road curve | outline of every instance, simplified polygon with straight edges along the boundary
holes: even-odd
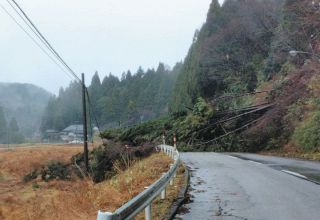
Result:
[[[181,153],[182,159],[192,171],[190,195],[192,202],[183,206],[184,213],[177,214],[176,219],[193,220],[231,220],[235,219],[258,220],[316,220],[320,219],[320,185],[314,183],[273,168],[267,165],[223,154],[211,153]],[[320,164],[315,163],[316,167],[320,168]]]

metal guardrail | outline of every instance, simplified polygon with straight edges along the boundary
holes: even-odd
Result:
[[[163,175],[160,179],[148,187],[141,193],[125,204],[114,212],[113,213],[109,212],[103,212],[99,211],[98,213],[97,220],[128,220],[132,219],[144,209],[145,209],[145,220],[152,220],[151,209],[151,205],[153,200],[160,195],[161,199],[165,199],[166,193],[166,188],[169,184],[173,186],[173,180],[176,176],[176,174],[179,164],[180,160],[180,156],[178,152],[175,147],[170,146],[166,145],[160,145],[156,147],[171,157],[175,162],[170,167],[169,171]]]

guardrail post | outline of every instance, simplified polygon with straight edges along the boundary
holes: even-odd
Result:
[[[164,189],[161,193],[161,200],[164,200],[166,197],[166,188],[164,188]]]
[[[174,183],[174,178],[171,178],[170,182],[170,186],[172,186]],[[172,164],[171,164],[170,167],[171,170],[174,165]]]
[[[99,210],[97,218],[97,220],[112,220],[112,213],[108,212],[102,212]]]
[[[166,197],[166,186],[165,186],[161,193],[161,200],[164,200]],[[162,177],[166,175],[166,173],[164,173],[163,172]]]
[[[145,209],[145,220],[152,220],[151,208],[151,204],[149,204]]]

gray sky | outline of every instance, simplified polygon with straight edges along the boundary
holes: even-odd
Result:
[[[120,76],[122,72],[127,70],[136,71],[140,65],[145,69],[157,66],[160,61],[172,66],[178,61],[183,60],[190,46],[195,29],[200,28],[204,22],[211,0],[124,0],[24,0],[17,0],[42,32],[67,62],[78,74],[85,71],[88,83],[94,72],[98,69],[101,79],[111,72],[115,75]],[[60,86],[66,87],[71,79],[55,65],[28,37],[9,17],[0,7],[0,82],[11,82],[32,83],[40,86],[56,94]],[[14,16],[14,14],[5,0],[0,1]]]

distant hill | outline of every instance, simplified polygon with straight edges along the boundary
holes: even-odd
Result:
[[[167,114],[168,110],[168,101],[174,85],[177,76],[181,69],[182,63],[178,63],[170,70],[165,64],[160,63],[157,69],[149,69],[145,71],[140,67],[136,73],[127,72],[122,75],[121,79],[111,74],[104,77],[102,82],[97,72],[92,79],[91,84],[88,88],[88,92],[91,98],[92,112],[95,116],[101,128],[124,126],[132,125],[156,118]],[[70,125],[82,122],[81,88],[80,84],[76,82],[72,82],[68,87],[59,91],[59,96],[51,98],[45,111],[41,126],[41,131],[44,132],[47,130],[52,129],[60,131]]]
[[[5,116],[8,122],[13,116],[17,121],[21,131],[26,137],[30,137],[34,135],[39,129],[43,112],[47,104],[49,99],[52,95],[47,91],[41,88],[31,84],[9,83],[0,83],[0,106],[4,107]]]

